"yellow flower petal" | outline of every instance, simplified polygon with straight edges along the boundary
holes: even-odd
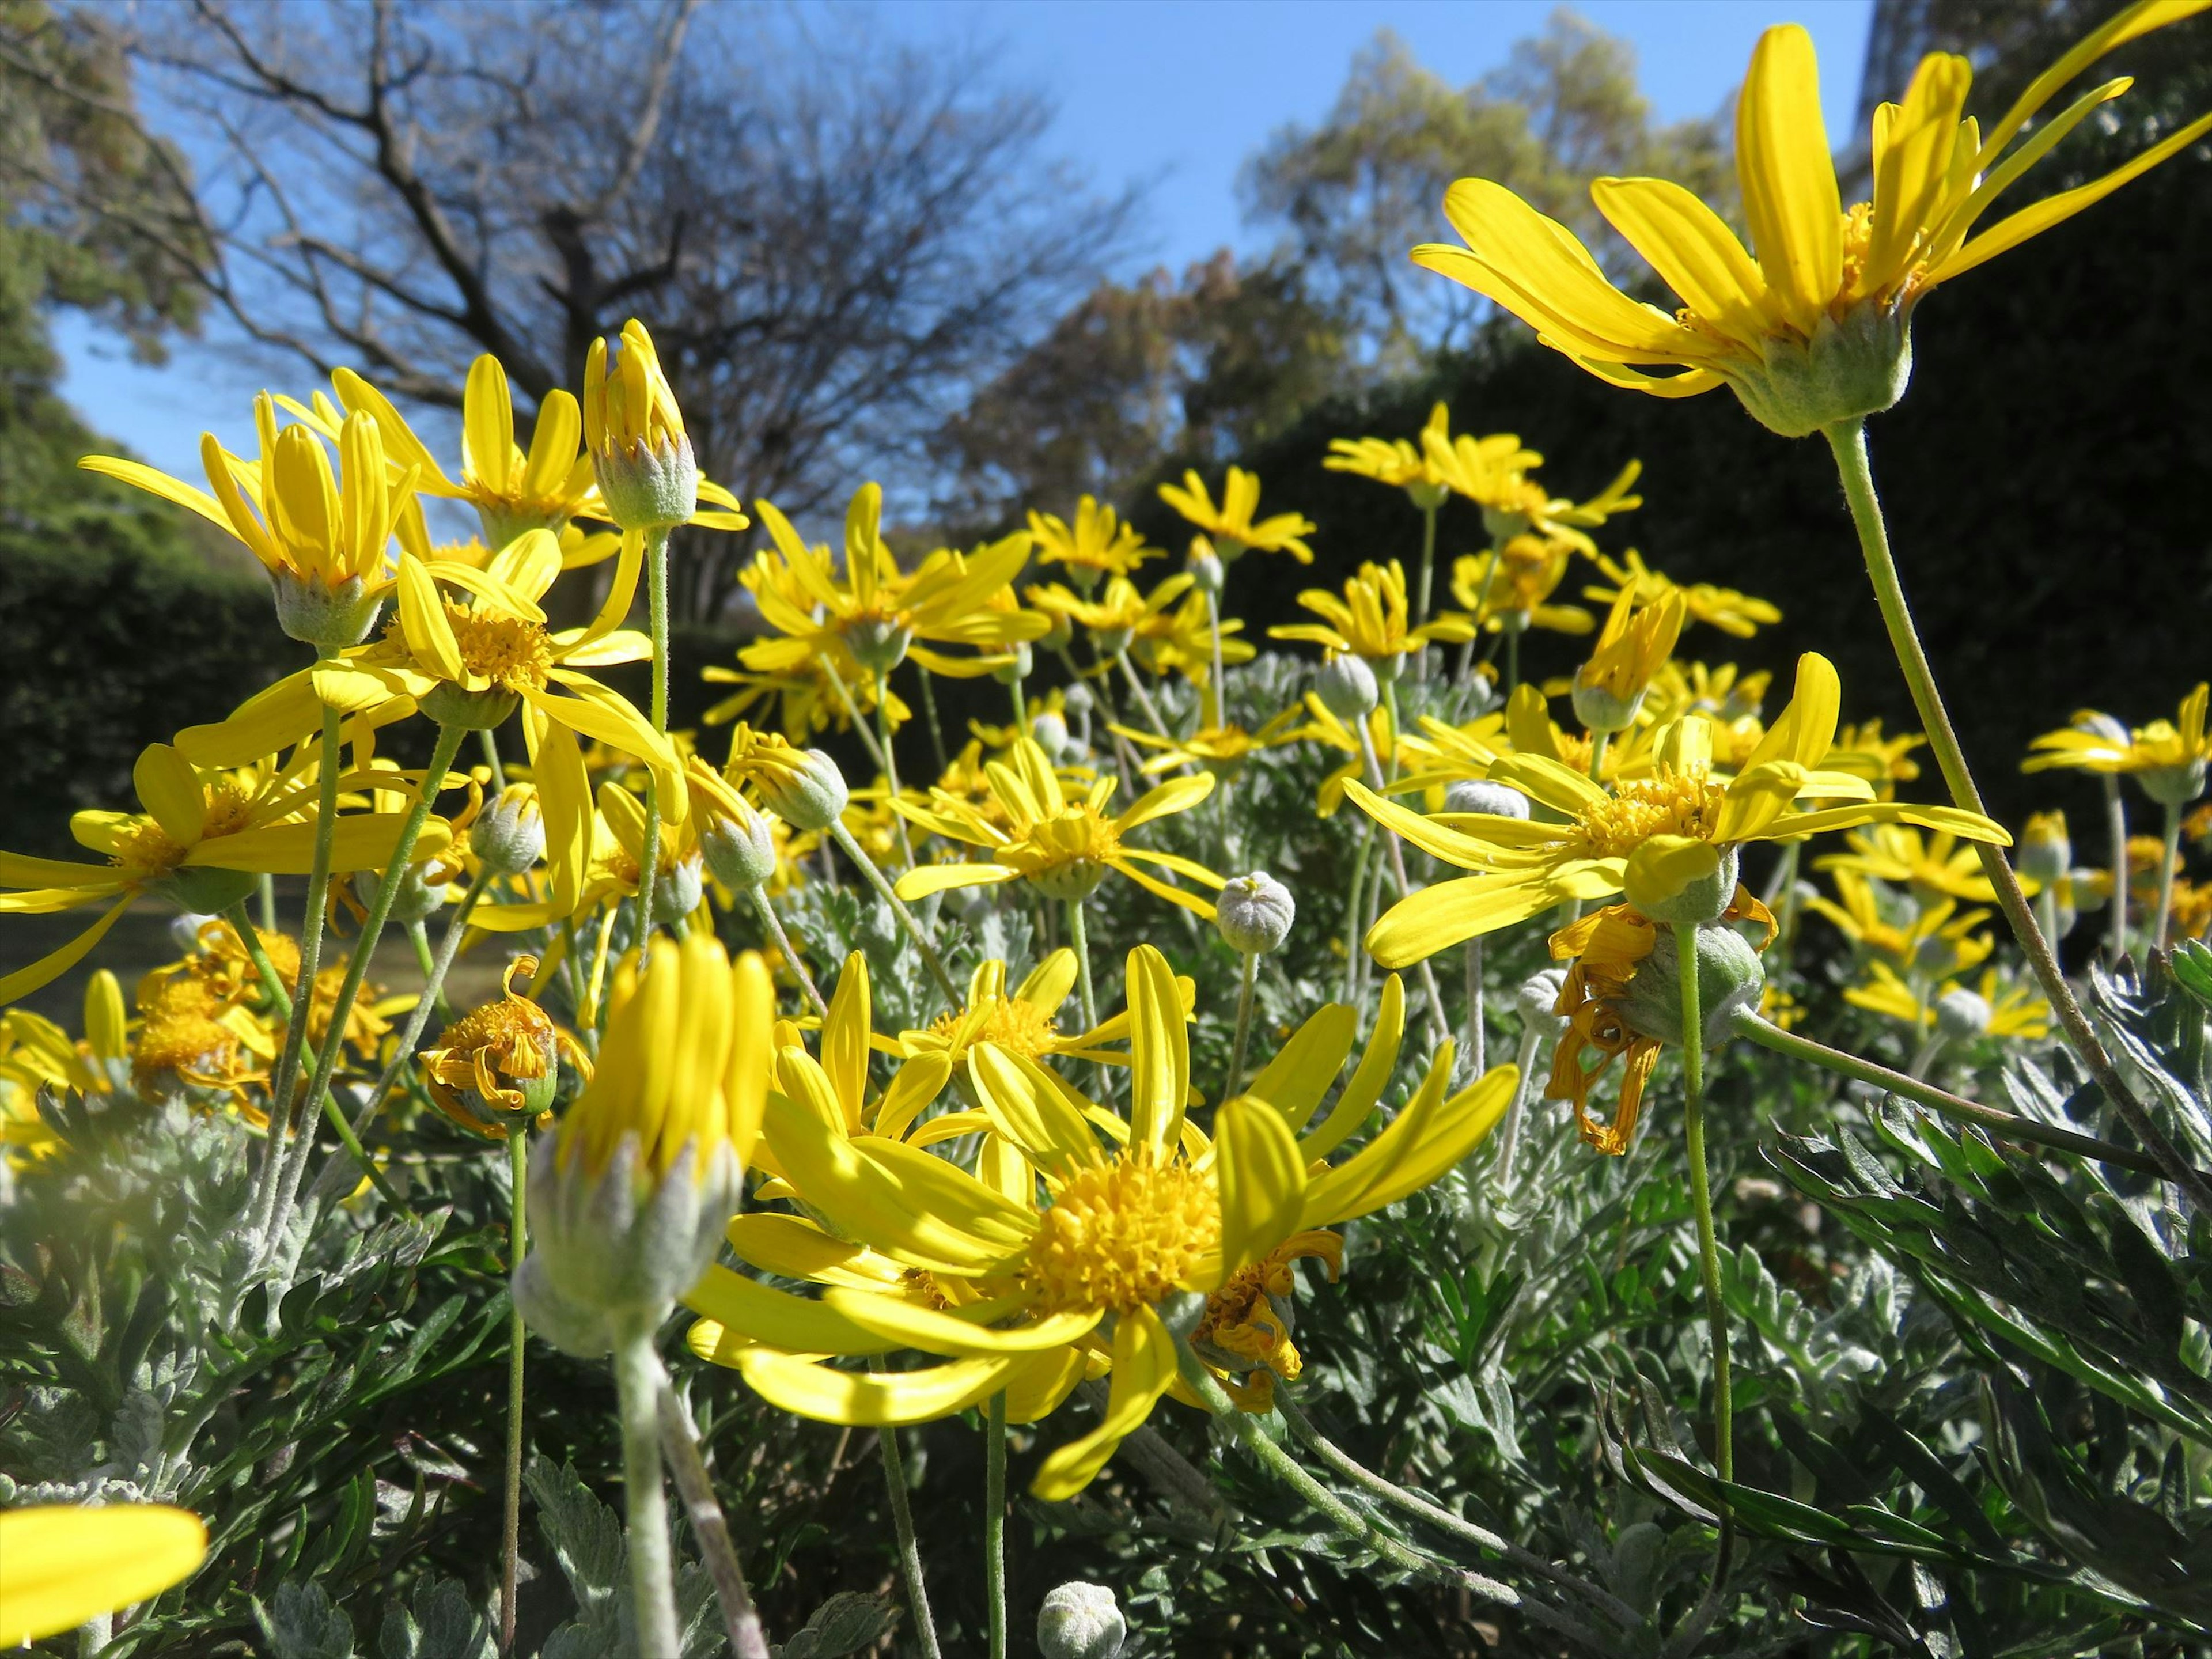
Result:
[[[1223,1103],[1214,1119],[1215,1168],[1221,1212],[1220,1275],[1224,1276],[1266,1255],[1297,1229],[1307,1185],[1307,1169],[1291,1130],[1279,1114],[1261,1099],[1240,1095]]]
[[[0,1645],[11,1647],[74,1629],[90,1620],[149,1598],[184,1580],[197,1570],[206,1554],[207,1534],[198,1516],[180,1509],[152,1504],[117,1504],[99,1508],[54,1504],[28,1507],[0,1513]]]
[[[1246,1086],[1245,1092],[1273,1106],[1293,1134],[1303,1129],[1334,1080],[1358,1035],[1358,1011],[1346,1005],[1331,1003],[1322,1007],[1304,1022],[1267,1067]]]
[[[1127,997],[1132,1018],[1130,1040],[1132,1088],[1129,1117],[1132,1149],[1146,1148],[1164,1160],[1176,1146],[1182,1124],[1188,1085],[1188,1054],[1181,1000],[1172,971],[1163,954],[1151,945],[1139,945],[1128,953],[1126,973]]]
[[[1014,1358],[963,1359],[918,1370],[893,1373],[853,1372],[791,1358],[764,1348],[748,1348],[737,1354],[738,1367],[748,1384],[774,1406],[813,1420],[856,1426],[902,1425],[940,1419],[977,1404],[1000,1390],[1022,1361]]]
[[[1811,37],[1802,27],[1792,24],[1768,28],[1759,39],[1739,100],[1736,126],[1737,163],[1745,215],[1761,270],[1782,316],[1809,337],[1840,287],[1842,273],[1842,209],[1834,167],[1822,120],[1817,66]]]
[[[187,848],[198,841],[206,823],[206,793],[197,774],[177,749],[167,744],[154,744],[143,750],[133,768],[133,785],[140,802],[172,841]]]
[[[1109,1398],[1097,1425],[1091,1432],[1054,1450],[1043,1462],[1030,1486],[1031,1494],[1046,1501],[1063,1501],[1080,1492],[1108,1462],[1122,1440],[1144,1424],[1153,1405],[1175,1378],[1177,1370],[1173,1340],[1155,1311],[1141,1308],[1120,1318],[1115,1334]]]

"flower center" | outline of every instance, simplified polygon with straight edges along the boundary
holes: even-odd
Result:
[[[1710,841],[1719,816],[1723,791],[1701,773],[1662,772],[1654,777],[1620,782],[1614,794],[1584,809],[1577,817],[1577,826],[1591,857],[1623,857],[1656,835],[1669,834]]]
[[[1086,802],[1064,808],[1059,814],[1032,824],[1024,840],[1004,850],[1006,861],[1028,875],[1079,862],[1101,862],[1120,853],[1120,838],[1112,823]]]
[[[470,672],[508,692],[543,688],[551,665],[551,642],[544,627],[520,618],[465,607],[447,600],[447,615],[463,665]]]
[[[991,1043],[1009,1052],[1032,1058],[1041,1054],[1056,1031],[1055,1021],[1043,1010],[1021,999],[1009,998],[994,1002],[973,1040]],[[951,1042],[969,1012],[965,1008],[939,1016],[932,1024],[932,1030]]]
[[[534,1003],[511,995],[472,1009],[447,1028],[439,1046],[455,1054],[485,1054],[494,1069],[512,1077],[538,1078],[548,1073],[556,1046],[556,1030],[552,1018]]]
[[[1164,1164],[1124,1155],[1109,1164],[1083,1169],[1064,1183],[1053,1206],[1044,1212],[1024,1272],[1026,1282],[1049,1311],[1100,1309],[1126,1313],[1155,1304],[1175,1289],[1220,1242],[1218,1200],[1212,1182],[1181,1161]]]
[[[204,1012],[166,1010],[147,1018],[137,1035],[132,1054],[134,1080],[142,1091],[156,1092],[168,1078],[216,1086],[231,1081],[242,1056],[238,1034]]]

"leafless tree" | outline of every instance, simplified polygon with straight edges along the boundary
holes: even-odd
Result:
[[[578,383],[590,341],[635,313],[648,321],[712,477],[802,513],[870,475],[922,495],[927,436],[1089,288],[1120,246],[1133,201],[1097,197],[1044,155],[1048,104],[996,78],[981,49],[915,52],[872,39],[866,14],[653,0],[149,0],[130,45],[155,89],[151,100],[194,161],[209,290],[227,320],[264,349],[319,372],[348,362],[403,399],[454,406],[471,357],[491,350],[527,397]],[[711,615],[727,595],[739,544],[702,534],[678,549],[678,614]]]

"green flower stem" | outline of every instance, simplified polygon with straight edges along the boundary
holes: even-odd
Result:
[[[1722,1481],[1733,1481],[1732,1394],[1727,1317],[1723,1297],[1705,1138],[1704,1062],[1705,1045],[1698,966],[1698,926],[1691,924],[1676,927],[1685,1092],[1685,1143],[1690,1166],[1691,1192],[1698,1235],[1700,1271],[1712,1351],[1716,1468]]]
[[[317,830],[301,939],[299,972],[289,1006],[311,1010],[313,988],[320,968],[337,819],[342,744],[341,711],[325,703],[322,708]],[[270,1130],[253,1198],[252,1232],[255,1239],[267,1240],[287,1158],[285,1131],[292,1126],[295,1087],[302,1059],[308,1020],[304,1012],[297,1019],[288,1016],[284,1043],[271,1078],[269,1093]]]
[[[915,667],[921,688],[921,697],[933,755],[940,775],[950,767],[933,686],[933,675],[917,664]]]
[[[930,1608],[896,1425],[886,1424],[878,1430],[878,1441],[902,1576],[908,1590],[914,1629],[927,1659],[943,1659]],[[881,1358],[872,1358],[869,1362],[871,1370],[882,1370]]]
[[[749,894],[755,914],[799,980],[805,997],[817,1013],[827,1018],[828,1005],[776,915],[763,885],[750,889]]]
[[[1225,726],[1225,673],[1223,659],[1220,595],[1209,592],[1206,596],[1212,660],[1213,715],[1212,724],[1217,729]]]
[[[1243,1079],[1254,1006],[1258,956],[1256,952],[1243,952],[1239,995],[1231,1062],[1221,1098],[1225,1101],[1238,1094]]]
[[[1440,1045],[1449,1039],[1449,1030],[1443,1013],[1443,1002],[1431,959],[1425,957],[1417,963],[1427,1003],[1427,1017],[1433,1043]],[[1408,879],[1401,842],[1395,831],[1385,830],[1380,833],[1400,899],[1409,897],[1413,890]],[[1370,787],[1380,795],[1387,787],[1383,769],[1364,720],[1355,721]],[[1395,688],[1391,688],[1392,727],[1394,737],[1396,730]],[[1376,908],[1379,915],[1379,869]],[[1392,770],[1396,770],[1394,753]]]
[[[1834,455],[1886,628],[1924,726],[1930,748],[1957,806],[1986,815],[1913,623],[1891,551],[1870,470],[1863,421],[1853,419],[1823,429]],[[2160,1163],[2161,1172],[2186,1192],[2195,1207],[2212,1213],[2212,1191],[2124,1083],[2096,1036],[2035,920],[2015,873],[1999,848],[1978,842],[1976,851],[2005,915],[2072,1047],[2129,1128]],[[2113,899],[2124,908],[2124,888],[2118,888]]]
[[[1513,1186],[1517,1151],[1526,1106],[1534,1088],[1533,1067],[1546,1032],[1532,1020],[1524,1022],[1516,1057],[1517,1075],[1516,1087],[1505,1119],[1498,1171],[1500,1183],[1509,1190]]]
[[[224,914],[241,939],[276,1018],[289,1021],[293,1004],[256,931],[249,924],[243,900]],[[326,1090],[321,1101],[324,1114],[340,1139],[347,1152],[384,1200],[402,1213],[412,1216],[412,1211],[365,1150],[339,1109],[333,1095]]]
[[[1911,1100],[1942,1115],[1972,1123],[1997,1140],[2049,1147],[2152,1175],[2166,1173],[2157,1159],[2148,1154],[1965,1098],[1912,1077],[1780,1028],[1748,1009],[1735,1016],[1736,1034],[1775,1053],[1821,1066],[1840,1075]]]
[[[2126,811],[2118,777],[2108,774],[2102,779],[2106,795],[2113,886],[2110,904],[2108,934],[2108,965],[2115,967],[2127,952],[2126,898],[2129,883]]]
[[[889,690],[887,684],[878,684],[878,700],[876,715],[879,729],[883,769],[890,800],[895,801],[901,798],[902,788],[896,766],[895,747],[889,721]],[[891,815],[902,859],[902,870],[913,868],[915,860],[910,836],[905,818],[894,809]],[[1017,684],[1016,696],[1018,703],[1019,688]]]
[[[1484,974],[1484,936],[1478,934],[1468,940],[1464,951],[1464,972],[1468,1029],[1468,1051],[1472,1077],[1480,1078],[1486,1069],[1486,1033]]]
[[[1362,824],[1346,898],[1345,928],[1346,963],[1345,999],[1358,1009],[1364,1003],[1361,968],[1364,949],[1363,901],[1372,843],[1376,829],[1375,821],[1361,813]]]
[[[726,1629],[735,1659],[770,1659],[769,1645],[713,1485],[712,1475],[700,1451],[696,1427],[663,1371],[657,1404],[662,1449],[675,1480],[723,1612]]]
[[[257,883],[260,925],[263,930],[273,933],[277,930],[277,910],[274,877],[265,872],[258,877]]]
[[[1095,1030],[1099,1022],[1088,943],[1084,900],[1066,901],[1070,944],[1078,962],[1079,1004],[1085,1031]],[[1102,1061],[1099,1068],[1102,1090],[1109,1074]]]
[[[1013,714],[1015,729],[1020,735],[1028,736],[1030,731],[1030,721],[1023,679],[1018,675],[1007,683]]]
[[[495,793],[503,792],[507,787],[507,780],[495,730],[487,727],[479,732],[479,742]]]
[[[953,1008],[958,1008],[965,1000],[944,963],[907,905],[898,898],[890,882],[842,822],[834,822],[828,827],[830,837],[861,870],[863,874],[890,908],[922,957],[932,975]]]
[[[319,1050],[307,1093],[312,1102],[329,1089],[343,1050],[346,1028],[401,882],[410,866],[413,851],[465,733],[459,726],[441,726],[430,761],[422,778],[414,805],[403,823],[386,867],[370,902],[331,1012],[329,1025]],[[287,1227],[314,1138],[302,1132],[287,1161],[275,1204],[260,1239],[258,1262],[265,1266]],[[293,1024],[305,1027],[305,1013]],[[283,1107],[289,1109],[289,1097],[282,1097]]]
[[[1797,886],[1803,842],[1791,841],[1784,845],[1774,879],[1775,896],[1770,902],[1777,904],[1777,939],[1780,950],[1779,962],[1787,966],[1792,949],[1798,912]]]
[[[1116,653],[1116,658],[1132,692],[1156,734],[1166,741],[1173,742],[1158,706],[1146,688],[1129,659],[1126,648]]]
[[[427,982],[434,970],[434,957],[428,941],[427,927],[421,920],[407,921],[404,927],[415,955],[418,969]]]
[[[1633,1629],[1643,1624],[1642,1614],[1601,1588],[1580,1578],[1542,1556],[1515,1544],[1498,1534],[1410,1492],[1361,1464],[1322,1434],[1285,1386],[1277,1385],[1273,1395],[1274,1407],[1293,1434],[1325,1466],[1383,1502],[1419,1518],[1465,1545],[1497,1553],[1511,1565],[1542,1577],[1588,1598],[1624,1628]]]
[[[526,1328],[520,1308],[510,1302],[507,1453],[504,1474],[500,1603],[500,1650],[503,1654],[514,1649],[516,1617],[520,1507],[525,1428]],[[510,1124],[507,1136],[510,1180],[510,1273],[519,1273],[526,1250],[528,1137],[527,1124]]]
[[[668,607],[668,528],[660,527],[646,531],[644,548],[648,579],[648,614],[652,651],[651,667],[650,717],[654,732],[665,735],[667,729],[669,661]],[[637,897],[639,969],[641,973],[649,956],[653,930],[653,890],[657,883],[662,825],[659,778],[648,769],[645,797],[646,814],[641,850]]]
[[[827,653],[817,653],[816,659],[824,673],[847,715],[850,728],[858,738],[878,769],[888,776],[890,769],[884,750],[861,713],[835,664]]]
[[[613,1354],[623,1455],[623,1478],[634,1628],[639,1659],[680,1659],[667,1510],[663,1480],[659,1419],[662,1371],[653,1346],[653,1325],[641,1322],[619,1334]]]
[[[1506,647],[1507,669],[1505,696],[1510,699],[1520,684],[1520,630],[1507,630]]]
[[[1416,628],[1425,625],[1430,618],[1433,581],[1438,506],[1422,508],[1424,523],[1422,550],[1417,591],[1417,604],[1413,622]],[[1425,653],[1422,657],[1422,676],[1425,679],[1427,672]]]
[[[2180,803],[2166,802],[2165,807],[2162,859],[2160,873],[2154,949],[2163,951],[2168,947],[2173,887],[2179,859],[2179,843],[2183,815]]]
[[[1006,1550],[1006,1395],[1001,1391],[992,1395],[988,1407],[986,1423],[986,1493],[984,1571],[988,1623],[988,1643],[989,1659],[1006,1659],[1008,1649],[1008,1622]]]
[[[1592,735],[1589,775],[1594,782],[1603,787],[1603,763],[1612,733],[1607,731],[1596,731]]]

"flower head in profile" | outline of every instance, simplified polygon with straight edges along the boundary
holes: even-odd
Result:
[[[1130,650],[1137,663],[1163,678],[1178,674],[1202,691],[1211,684],[1213,653],[1218,647],[1224,667],[1250,662],[1256,654],[1255,646],[1239,637],[1245,625],[1241,618],[1221,617],[1217,629],[1205,593],[1185,588],[1180,603],[1171,609],[1153,610],[1138,624]]]
[[[1507,538],[1501,546],[1478,555],[1462,555],[1453,562],[1451,582],[1454,599],[1473,616],[1477,625],[1489,633],[1521,633],[1533,628],[1571,635],[1589,634],[1596,624],[1592,614],[1580,606],[1549,602],[1566,574],[1573,550],[1566,543],[1522,532]]]
[[[1217,507],[1203,479],[1194,470],[1187,471],[1182,486],[1164,483],[1158,487],[1159,497],[1208,538],[1224,562],[1231,562],[1247,550],[1287,553],[1300,563],[1312,562],[1312,550],[1304,540],[1317,526],[1297,513],[1285,513],[1255,520],[1261,488],[1257,476],[1234,465],[1228,469],[1221,501]]]
[[[1994,903],[1996,892],[1982,871],[1979,856],[1972,843],[1987,838],[1976,836],[1958,836],[1946,825],[1923,824],[1933,832],[1924,836],[1914,825],[1923,820],[1872,821],[1846,836],[1846,852],[1826,854],[1815,860],[1815,868],[1826,872],[1852,872],[1910,890],[1923,904],[1944,897],[1972,903]]]
[[[1167,738],[1139,727],[1114,724],[1109,729],[1139,747],[1159,750],[1141,763],[1140,770],[1149,776],[1185,767],[1196,767],[1225,781],[1234,781],[1254,754],[1299,740],[1308,734],[1297,726],[1305,714],[1302,705],[1294,704],[1253,731],[1234,722],[1201,728],[1180,738]]]
[[[1481,294],[1538,330],[1540,339],[1610,383],[1674,398],[1729,385],[1754,417],[1786,437],[1887,409],[1901,394],[1909,368],[1909,319],[1925,294],[2080,211],[2212,131],[2212,116],[2191,123],[2106,177],[2024,208],[1973,236],[1996,201],[2072,130],[2131,84],[2123,76],[2094,88],[2014,145],[2050,99],[2087,66],[2117,47],[2201,9],[2201,0],[2137,0],[2106,20],[2025,90],[1985,136],[1965,112],[1972,72],[1966,58],[1938,52],[1923,59],[1902,101],[1877,108],[1872,127],[1872,200],[1844,210],[1825,130],[1812,38],[1800,26],[1777,26],[1760,36],[1737,106],[1735,147],[1749,250],[1712,210],[1681,185],[1649,178],[1599,178],[1590,188],[1597,209],[1683,301],[1674,314],[1623,294],[1573,234],[1495,181],[1465,178],[1447,192],[1444,212],[1466,245],[1427,244],[1413,250],[1414,261]]]
[[[1030,605],[1037,611],[1085,629],[1100,657],[1111,659],[1129,647],[1138,637],[1157,629],[1160,618],[1192,588],[1194,577],[1183,571],[1158,582],[1148,595],[1124,575],[1109,576],[1102,590],[1081,594],[1059,584],[1032,586],[1026,590]]]
[[[2154,800],[2179,806],[2203,793],[2208,761],[2212,761],[2212,738],[2207,735],[2207,700],[2212,700],[2212,687],[2202,683],[2183,699],[2174,720],[2162,719],[2130,731],[2110,718],[2088,710],[2076,714],[2073,725],[2035,738],[2022,770],[2033,772],[2064,768],[2134,778]]]
[[[1631,548],[1619,561],[1601,553],[1595,562],[1612,586],[1591,585],[1583,589],[1585,598],[1610,604],[1626,592],[1638,606],[1650,607],[1670,592],[1680,592],[1688,620],[1707,623],[1736,638],[1752,638],[1759,627],[1780,622],[1782,612],[1772,604],[1732,589],[1705,583],[1682,585],[1646,566],[1639,552]]]
[[[1578,669],[1571,684],[1575,713],[1592,732],[1618,732],[1633,724],[1650,684],[1671,656],[1685,619],[1686,604],[1680,589],[1668,589],[1652,604],[1639,607],[1633,589],[1624,589],[1616,598],[1589,659]]]
[[[1381,1030],[1332,1110],[1308,1127],[1349,1055],[1358,1024],[1353,1010],[1333,1005],[1308,1021],[1249,1091],[1218,1108],[1209,1136],[1186,1119],[1190,1062],[1182,998],[1164,957],[1141,945],[1128,955],[1130,1095],[1127,1116],[1085,1097],[1036,1060],[985,1042],[973,1046],[965,1067],[998,1152],[974,1173],[883,1134],[852,1134],[836,1115],[779,1091],[769,1099],[764,1139],[808,1217],[747,1213],[730,1224],[729,1242],[747,1263],[819,1291],[796,1296],[730,1269],[714,1269],[684,1300],[702,1317],[688,1338],[696,1353],[739,1369],[753,1389],[784,1408],[818,1420],[883,1426],[942,1419],[1003,1391],[1010,1421],[1048,1415],[1098,1363],[1110,1368],[1109,1397],[1096,1426],[1045,1457],[1030,1490],[1048,1501],[1070,1498],[1085,1487],[1177,1379],[1178,1349],[1160,1305],[1201,1296],[1200,1363],[1236,1372],[1297,1364],[1273,1297],[1289,1293],[1291,1261],[1336,1254],[1311,1234],[1381,1208],[1438,1178],[1485,1137],[1506,1106],[1515,1077],[1506,1067],[1449,1095],[1450,1044],[1443,1045],[1412,1102],[1358,1153],[1333,1166],[1326,1159],[1370,1115],[1395,1064],[1398,1034]],[[906,1351],[935,1360],[912,1369],[853,1370],[838,1362]]]
[[[1465,617],[1447,614],[1416,628],[1410,627],[1406,576],[1399,561],[1393,559],[1384,565],[1366,562],[1344,583],[1341,596],[1325,589],[1308,589],[1298,594],[1299,605],[1322,617],[1321,623],[1282,624],[1269,629],[1270,637],[1317,643],[1331,653],[1358,655],[1369,663],[1381,678],[1395,678],[1405,656],[1416,655],[1431,641],[1463,641],[1473,637],[1474,627]]]
[[[1806,901],[1808,908],[1838,927],[1859,961],[1926,981],[1956,975],[1979,964],[1990,954],[1994,942],[1981,930],[1990,913],[1984,909],[1960,910],[1955,898],[1938,896],[1927,903],[1867,876],[1854,867],[1833,869],[1836,898],[1816,895]]]
[[[1332,439],[1323,467],[1362,477],[1405,490],[1413,507],[1424,512],[1434,512],[1452,493],[1440,464],[1428,446],[1432,434],[1449,454],[1449,416],[1448,405],[1441,399],[1434,404],[1419,441],[1376,437]]]
[[[1191,809],[1212,793],[1216,779],[1204,772],[1161,783],[1114,817],[1105,811],[1117,784],[1111,776],[1100,778],[1081,798],[1071,798],[1041,747],[1025,737],[1000,761],[988,762],[984,770],[997,811],[988,814],[966,800],[936,789],[925,806],[898,800],[892,805],[911,823],[951,841],[984,849],[989,861],[921,866],[907,872],[896,884],[899,897],[910,902],[947,890],[1023,880],[1049,899],[1079,902],[1092,894],[1109,873],[1117,873],[1164,898],[1210,919],[1212,905],[1145,867],[1149,866],[1218,890],[1224,879],[1190,859],[1133,845],[1131,833],[1148,823]]]
[[[1080,498],[1073,522],[1054,514],[1030,510],[1027,520],[1039,562],[1061,565],[1086,593],[1103,577],[1127,576],[1145,560],[1164,556],[1164,550],[1150,546],[1134,526],[1121,520],[1114,508],[1085,494]]]
[[[1869,825],[1920,824],[1961,840],[2008,844],[2008,834],[1992,820],[1954,808],[1871,800],[1863,781],[1818,769],[1831,746],[1840,700],[1839,681],[1826,659],[1809,653],[1800,659],[1794,700],[1741,770],[1724,783],[1713,773],[1710,722],[1694,714],[1676,722],[1658,738],[1653,774],[1605,789],[1557,761],[1522,752],[1504,757],[1491,768],[1491,779],[1511,785],[1554,815],[1553,823],[1480,813],[1422,817],[1352,781],[1346,787],[1364,810],[1419,848],[1474,874],[1413,893],[1380,918],[1367,938],[1376,961],[1394,969],[1533,916],[1567,900],[1601,899],[1623,891],[1642,915],[1698,889],[1723,902],[1735,885],[1736,849],[1745,843]],[[1789,811],[1799,796],[1844,804],[1807,813]]]

